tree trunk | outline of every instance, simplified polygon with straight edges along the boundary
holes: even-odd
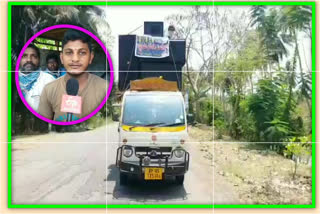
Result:
[[[200,103],[198,99],[197,98],[194,102],[196,103],[194,103],[194,107],[195,121],[197,121],[199,123],[203,122],[201,121],[200,110]]]

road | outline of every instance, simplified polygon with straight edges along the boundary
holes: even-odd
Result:
[[[12,193],[13,203],[20,204],[45,204],[43,203],[54,204],[60,203],[67,204],[104,204],[106,200],[105,193],[106,185],[105,181],[106,163],[106,145],[103,140],[105,138],[104,129],[100,128],[94,131],[78,133],[63,133],[65,134],[54,133],[34,137],[18,138],[13,142],[12,163]],[[96,136],[100,133],[100,139]],[[67,141],[71,142],[65,143]]]
[[[114,164],[118,136],[116,123],[110,123],[107,127],[107,133],[105,127],[85,132],[73,133],[53,133],[31,137],[18,137],[13,143],[12,164],[12,191],[13,203],[20,204],[55,204],[59,203],[70,204],[118,204],[213,204],[213,199],[218,203],[236,203],[232,191],[224,180],[217,177],[218,184],[214,179],[212,160],[206,158],[201,149],[204,143],[187,142],[186,145],[191,157],[190,168],[185,177],[184,186],[176,186],[173,180],[162,182],[148,182],[133,180],[130,186],[120,186],[118,181],[119,173]]]

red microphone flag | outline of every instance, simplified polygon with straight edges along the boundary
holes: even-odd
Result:
[[[62,98],[61,109],[60,111],[63,112],[78,114],[81,114],[82,100],[83,99],[79,96],[73,96],[64,94]]]

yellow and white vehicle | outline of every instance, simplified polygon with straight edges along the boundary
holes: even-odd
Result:
[[[120,185],[125,185],[128,181],[128,177],[132,175],[137,176],[145,180],[163,180],[174,175],[177,184],[183,185],[184,175],[188,170],[189,166],[189,153],[184,149],[184,145],[188,136],[187,129],[187,121],[184,100],[181,92],[178,90],[176,82],[165,81],[161,78],[145,78],[147,79],[131,81],[129,90],[125,92],[122,99],[121,112],[119,123],[119,146],[117,151],[116,164],[120,171]]]

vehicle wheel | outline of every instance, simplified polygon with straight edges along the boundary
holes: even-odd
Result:
[[[128,183],[128,175],[124,173],[120,172],[120,185],[127,185]]]
[[[184,175],[179,175],[181,176],[176,176],[176,183],[179,185],[183,185],[184,179]]]

